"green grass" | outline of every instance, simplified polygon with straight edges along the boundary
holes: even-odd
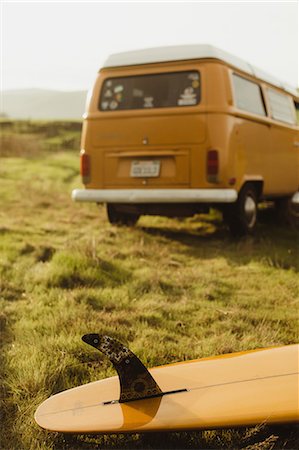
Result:
[[[111,334],[126,343],[149,367],[184,360],[255,348],[294,343],[298,341],[298,237],[293,229],[278,226],[271,220],[261,222],[254,237],[233,240],[216,214],[181,220],[143,216],[135,228],[117,228],[108,224],[104,209],[91,204],[74,204],[70,198],[71,189],[80,186],[78,159],[80,124],[18,122],[3,130],[0,166],[0,248],[1,358],[0,365],[2,393],[1,448],[8,449],[185,448],[241,448],[249,450],[260,449],[299,448],[295,426],[259,427],[240,430],[225,430],[183,433],[157,433],[145,435],[93,436],[64,435],[44,432],[34,422],[33,415],[37,406],[50,395],[69,388],[115,374],[110,363],[97,352],[89,349],[80,339],[84,333],[95,332]]]

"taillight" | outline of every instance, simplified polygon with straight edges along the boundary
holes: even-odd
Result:
[[[86,184],[90,182],[90,156],[87,154],[86,154],[84,150],[81,150],[80,157],[80,172],[82,179],[83,183]]]
[[[219,158],[218,151],[216,150],[208,150],[207,157],[207,181],[213,183],[218,182],[219,162]]]

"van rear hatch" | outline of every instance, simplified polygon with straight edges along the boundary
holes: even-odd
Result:
[[[205,114],[200,112],[201,96],[201,77],[199,71],[193,69],[173,72],[152,73],[148,74],[110,77],[107,71],[100,90],[98,101],[99,119],[91,120],[88,125],[91,136],[94,157],[101,159],[101,165],[105,170],[98,176],[102,178],[102,186],[106,188],[147,187],[164,187],[186,186],[190,185],[192,169],[192,162],[200,144],[205,140]]]

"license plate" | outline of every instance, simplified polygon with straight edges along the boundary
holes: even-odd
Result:
[[[133,177],[158,177],[160,172],[160,161],[158,160],[134,160],[136,161],[132,161],[131,166],[130,176]]]

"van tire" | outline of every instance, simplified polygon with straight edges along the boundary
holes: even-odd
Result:
[[[299,205],[291,203],[292,197],[281,198],[276,200],[275,203],[276,215],[279,225],[289,225],[296,229],[299,227]]]
[[[116,207],[112,204],[108,204],[106,205],[107,215],[108,219],[111,224],[119,226],[134,226],[137,222],[140,216],[141,215],[135,214],[127,213],[120,211],[118,211]]]
[[[236,203],[230,205],[225,209],[224,214],[224,221],[228,224],[230,231],[233,236],[241,236],[254,233],[257,223],[258,206],[257,197],[257,191],[253,183],[246,183],[242,188],[239,193]]]

